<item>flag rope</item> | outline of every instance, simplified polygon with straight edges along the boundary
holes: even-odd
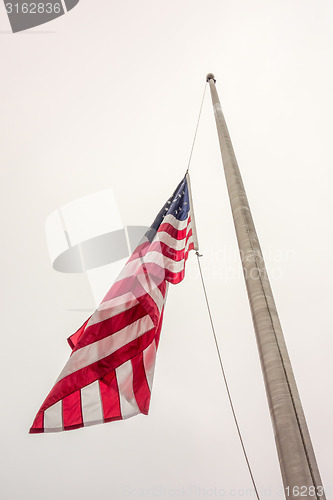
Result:
[[[200,261],[201,254],[197,250],[196,252],[197,260],[203,289],[206,303],[211,326],[212,331],[218,355],[220,365],[224,382],[226,389],[233,417],[237,430],[241,445],[251,479],[255,492],[257,499],[260,500],[258,490],[254,478],[252,470],[246,450],[240,429],[234,406],[225,371],[217,339],[214,325],[205,284],[201,266]]]
[[[199,126],[201,115],[202,110],[207,87],[207,83],[206,81],[204,88],[204,90],[200,107],[197,123],[196,127],[193,141],[190,153],[190,154],[187,168],[185,176],[189,171],[190,165],[194,148],[195,143]]]
[[[202,256],[197,249],[196,251],[197,260],[203,289],[209,317],[218,356],[223,378],[227,393],[229,402],[240,441],[242,449],[257,499],[260,500],[260,498],[246,450],[238,422],[232,398],[226,376],[225,370],[223,365],[222,358],[217,340],[215,329],[213,321],[204,279],[200,262],[200,258]],[[190,166],[197,135],[207,86],[207,82],[205,85],[200,107],[199,113],[194,136],[187,168],[185,176],[189,173]]]

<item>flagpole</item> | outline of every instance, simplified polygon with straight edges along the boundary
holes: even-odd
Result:
[[[278,454],[285,495],[288,500],[295,499],[301,496],[309,499],[326,500],[320,475],[310,437],[296,384],[268,277],[246,194],[226,123],[224,118],[216,88],[214,75],[210,73],[207,78],[210,88],[218,135],[226,180],[247,290],[256,336],[259,353]]]

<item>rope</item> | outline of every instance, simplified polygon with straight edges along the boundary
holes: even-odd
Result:
[[[189,171],[190,165],[194,148],[195,143],[199,126],[200,119],[204,101],[207,85],[207,83],[205,83],[205,85],[199,113],[196,127],[193,141],[190,153],[190,154],[187,168],[185,176]]]
[[[257,499],[260,500],[259,494],[257,488],[252,471],[245,447],[236,415],[231,395],[224,368],[220,351],[217,340],[215,329],[213,322],[211,311],[209,303],[202,271],[200,261],[201,256],[198,251],[196,253],[200,275],[203,289],[212,330],[215,343],[222,373],[228,397],[233,417],[237,430],[241,445],[251,479],[256,495]]]
[[[221,369],[227,393],[233,417],[235,423],[245,459],[257,499],[260,500],[259,494],[257,488],[252,471],[248,457],[246,452],[245,447],[236,415],[233,403],[222,360],[218,344],[212,317],[209,303],[204,280],[200,262],[200,257],[202,257],[197,250],[196,252],[197,260],[202,284],[209,316],[214,339],[217,351]],[[197,122],[193,141],[190,153],[187,169],[185,176],[189,171],[190,165],[198,130],[203,106],[207,86],[207,82],[205,85],[201,103]]]

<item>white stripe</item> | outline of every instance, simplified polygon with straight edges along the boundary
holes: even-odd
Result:
[[[155,263],[175,273],[181,272],[184,266],[183,261],[175,261],[167,257],[161,256],[162,252],[156,251],[147,252],[144,256],[140,255],[134,260],[127,262],[123,269],[116,279],[114,283],[119,282],[129,277],[133,276],[143,263]],[[191,235],[185,245],[185,239],[177,240],[165,232],[158,232],[156,235],[152,243],[160,239],[176,250],[187,250],[190,242],[193,242],[193,238]],[[187,220],[183,221],[178,221],[173,215],[167,215],[164,220],[168,218],[169,222],[173,220],[174,224],[181,222],[184,227],[187,227]],[[181,245],[178,244],[180,240]]]
[[[45,410],[44,415],[44,432],[55,432],[64,430],[63,426],[62,405],[62,399],[56,403]]]
[[[82,414],[84,426],[86,426],[104,422],[101,398],[99,385],[99,381],[97,379],[96,381],[81,389]]]
[[[166,282],[166,287],[165,291],[164,302],[166,303],[168,293],[169,287],[169,282]]]
[[[172,225],[175,229],[180,230],[182,230],[186,228],[188,223],[188,217],[184,220],[179,220],[175,217],[173,215],[169,214],[163,219],[162,224],[164,223],[168,223]]]
[[[161,312],[164,302],[164,298],[162,293],[155,283],[150,277],[150,276],[146,274],[142,274],[138,276],[138,279],[144,289],[147,293],[152,299],[155,303],[159,311],[160,312]]]
[[[156,346],[155,339],[143,352],[143,359],[144,367],[148,384],[150,391],[152,390],[154,372],[156,357]]]
[[[117,368],[116,369],[116,374],[119,392],[121,413],[123,419],[129,418],[140,413],[135,397],[133,387],[133,371],[131,359]]]
[[[149,315],[146,315],[128,326],[109,336],[93,343],[83,347],[72,354],[56,382],[58,382],[65,377],[81,369],[110,355],[133,340],[141,336],[146,332],[150,330],[154,325]]]
[[[195,241],[193,235],[191,235],[187,241],[185,249],[185,253],[187,252],[189,247],[190,243],[194,243],[195,245]]]
[[[123,295],[118,296],[100,304],[98,308],[92,316],[89,321],[86,328],[93,325],[110,318],[135,306],[138,302],[133,293],[129,292]]]
[[[144,264],[153,263],[174,273],[178,273],[182,271],[184,267],[185,263],[185,258],[179,261],[175,261],[172,259],[163,255],[161,251],[155,250],[146,253],[145,257],[140,257],[128,263],[119,277],[119,280],[135,275],[136,271]],[[189,245],[193,240],[192,235],[188,240],[186,246],[184,247],[185,253],[188,249]]]
[[[126,293],[125,294],[114,297],[113,297],[109,300],[104,301],[99,305],[97,311],[101,311],[105,309],[117,307],[127,303],[135,299],[135,297],[131,291],[130,291]]]
[[[177,239],[172,237],[169,233],[165,231],[161,231],[157,232],[157,233],[153,241],[153,242],[158,241],[162,242],[166,244],[170,247],[177,251],[184,249],[185,245],[185,240],[191,228],[191,222],[188,227],[188,231],[183,239]]]
[[[128,263],[125,267],[122,272],[117,279],[117,282],[129,277],[134,276],[143,264],[147,264],[151,263],[159,265],[161,268],[165,268],[174,273],[180,272],[184,267],[184,259],[180,261],[174,261],[174,260],[164,256],[160,251],[155,250],[148,252],[144,257],[140,257]],[[164,276],[161,279],[163,282]]]

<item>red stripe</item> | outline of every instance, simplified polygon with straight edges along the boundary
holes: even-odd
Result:
[[[81,401],[81,392],[82,391],[78,390],[70,394],[63,399],[63,417],[64,429],[69,430],[81,427],[83,426],[82,412]]]
[[[160,336],[161,331],[163,322],[164,308],[164,306],[161,313],[161,315],[159,325],[158,324],[157,330],[155,336],[156,349],[157,349],[159,344]]]
[[[116,297],[127,293],[132,291],[134,284],[134,276],[132,275],[118,281],[113,284],[108,292],[102,301],[102,303],[103,303]]]
[[[85,321],[85,322],[75,333],[70,336],[67,340],[71,348],[74,349],[79,340],[80,339],[91,316]]]
[[[181,271],[177,273],[173,273],[170,271],[166,270],[166,280],[171,283],[173,284],[177,284],[183,280],[185,276],[185,263],[188,257],[188,254],[190,250],[194,249],[194,244],[190,243],[189,247],[185,255],[184,262],[184,267]]]
[[[120,280],[114,283],[103,300],[102,303],[103,303],[114,298],[125,294],[129,292],[133,293],[134,296],[139,296],[146,291],[142,290],[142,286],[137,279],[137,275],[141,274],[146,271],[144,271],[144,261],[143,266],[139,266],[135,272],[135,275],[131,275]],[[160,270],[156,270],[156,274],[149,277],[158,285],[162,281],[164,277],[164,273]]]
[[[178,262],[184,259],[185,252],[186,250],[186,246],[180,250],[176,250],[165,243],[163,242],[156,241],[150,246],[149,251],[158,251],[164,255],[166,257]],[[186,242],[192,235],[192,230],[190,230],[186,239]]]
[[[102,405],[103,409],[104,421],[107,422],[115,420],[122,419],[119,396],[118,386],[115,371],[112,371],[99,382]]]
[[[90,326],[86,330],[74,349],[77,350],[92,343],[107,337],[128,326],[149,313],[154,325],[157,325],[159,321],[159,309],[153,300],[140,284],[140,287],[138,285],[136,291],[133,290],[137,296],[139,303],[128,310],[122,312],[108,319]],[[165,280],[155,285],[160,289],[163,296],[165,296],[166,286]],[[140,289],[140,297],[138,293],[139,287]]]
[[[161,224],[157,232],[165,232],[175,239],[177,240],[181,240],[185,239],[185,243],[192,234],[192,229],[188,230],[188,226],[192,220],[190,216],[187,222],[187,227],[181,230],[179,230],[169,223],[165,223]],[[140,244],[135,250],[131,256],[128,260],[127,263],[137,259],[144,256],[148,252],[154,250],[153,245],[160,243],[153,240],[152,242],[146,241]]]
[[[142,266],[139,266],[135,273],[138,275],[143,272],[148,273],[151,279],[158,285],[165,280],[171,283],[176,284],[182,281],[184,278],[185,273],[183,267],[177,274],[155,263],[149,262],[144,262]],[[118,294],[118,290],[122,291],[119,293],[125,293],[128,291],[132,291],[131,287],[131,283],[133,283],[133,276],[131,276],[114,284],[110,290],[107,296],[109,296],[107,300],[114,297]],[[189,254],[190,250],[194,249],[194,245],[192,241],[189,244],[187,240],[186,249],[183,257],[184,263],[184,267]]]
[[[173,273],[167,270],[163,267],[155,263],[142,261],[142,265],[138,266],[135,272],[136,277],[143,272],[150,273],[150,278],[154,280],[157,285],[165,279],[173,283],[178,283],[183,279],[184,275],[183,270],[178,273]],[[133,276],[130,276],[114,284],[103,301],[109,300],[114,297],[121,294],[126,293],[129,291],[133,291]],[[183,250],[176,252],[165,244],[160,242],[155,242],[159,247],[158,249],[165,245],[165,252],[169,252],[168,248],[170,248],[170,253],[177,257],[178,252],[181,252],[182,257],[179,261],[184,260],[184,266],[188,256],[188,252],[195,247],[192,242],[188,244],[188,240],[192,234],[192,230],[190,230],[186,239],[185,251]],[[148,246],[144,244],[145,249],[142,252],[141,257],[152,248],[152,244]],[[138,261],[137,253],[133,254],[129,261],[134,260],[135,254]],[[175,258],[170,260],[176,260]]]
[[[44,432],[44,412],[40,412],[42,413],[38,413],[29,432],[29,433],[33,434],[34,433],[40,433]]]
[[[149,294],[150,293],[144,293],[141,297],[137,297],[138,300],[142,305],[146,311],[149,315],[155,327],[158,325],[160,318],[160,308],[162,304],[158,306]],[[156,288],[160,290],[162,295],[164,300],[166,290],[166,283],[164,280],[158,284],[156,284]],[[149,278],[152,278],[152,276],[149,272]],[[164,274],[164,267],[163,272]]]
[[[145,267],[146,271],[149,275],[155,275],[164,273],[164,279],[171,283],[176,284],[180,282],[184,279],[185,273],[185,263],[188,258],[189,251],[194,249],[194,244],[191,242],[188,247],[186,253],[185,251],[183,268],[179,272],[175,273],[163,267],[162,267],[155,263],[149,262],[145,263]]]
[[[166,289],[167,286],[166,281],[163,281],[157,285],[164,299],[165,299]]]
[[[76,351],[90,344],[112,335],[120,330],[133,323],[139,319],[147,315],[147,313],[140,303],[139,303],[130,309],[103,321],[92,325],[87,328],[75,348]]]
[[[151,244],[151,242],[147,241],[145,241],[145,242],[137,246],[133,253],[128,260],[125,265],[126,268],[127,263],[132,262],[132,261],[137,259],[144,255],[145,255]]]
[[[193,235],[193,231],[191,227],[187,234],[186,239],[186,243],[187,245],[189,238]]]
[[[135,272],[137,276],[138,275],[143,272],[149,274],[151,279],[153,279],[156,283],[161,282],[165,279],[173,283],[178,283],[183,280],[184,275],[184,271],[182,268],[177,274],[156,263],[152,262],[143,262],[143,265],[139,266]],[[183,266],[188,258],[188,252],[194,248],[193,242],[187,244],[187,245],[183,260],[184,260]]]
[[[140,257],[144,257],[150,252],[160,252],[165,256],[175,261],[181,261],[184,257],[186,247],[185,243],[184,248],[176,250],[164,242],[160,241],[155,241],[150,245],[141,251]],[[186,237],[186,243],[187,243],[188,239],[192,236],[192,230],[191,228]],[[144,266],[145,261],[141,262]],[[137,259],[139,258],[137,255]]]
[[[146,247],[142,253],[141,257],[145,257],[147,253],[152,251],[161,253],[166,257],[174,261],[179,262],[183,260],[187,260],[189,250],[193,249],[194,247],[192,242],[188,243],[193,233],[191,228],[186,237],[186,243],[184,247],[180,250],[176,250],[171,247],[164,242],[159,241],[155,241],[148,247]],[[147,264],[150,264],[149,260],[145,261],[143,259],[142,266],[138,267],[134,274],[138,275],[140,273],[140,269],[145,268]],[[161,273],[159,273],[159,277],[161,278]],[[151,274],[156,274],[156,271]]]
[[[91,383],[104,377],[113,370],[136,355],[144,350],[153,340],[155,336],[155,327],[141,336],[127,344],[110,355],[75,372],[67,376],[54,385],[39,411],[42,412],[60,400]]]
[[[157,232],[167,232],[169,235],[178,240],[181,240],[185,238],[187,233],[188,225],[189,225],[191,221],[191,217],[189,217],[187,221],[187,225],[184,229],[180,230],[176,228],[172,225],[169,223],[162,223],[159,227]]]
[[[148,413],[151,393],[147,382],[146,375],[144,367],[143,358],[143,354],[141,353],[132,359],[133,375],[133,387],[134,393],[140,412],[147,415]]]

